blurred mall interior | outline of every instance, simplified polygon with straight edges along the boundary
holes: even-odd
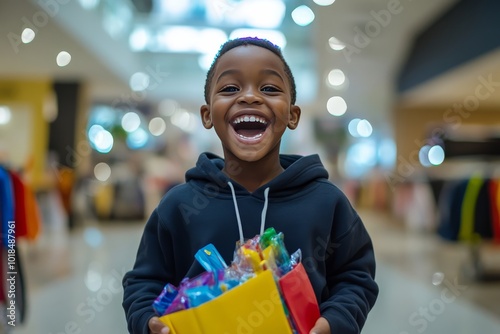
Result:
[[[184,180],[184,173],[204,150],[222,154],[215,132],[202,127],[199,114],[206,71],[221,42],[239,36],[262,36],[281,46],[297,81],[297,103],[303,110],[298,129],[284,133],[282,153],[319,154],[333,182],[347,194],[374,239],[380,295],[362,333],[387,334],[499,333],[500,323],[500,22],[500,2],[493,0],[147,0],[1,0],[0,5],[0,204],[4,240],[3,277],[15,266],[16,312],[8,312],[8,280],[3,282],[1,334],[126,333],[120,279],[131,268],[145,221],[167,190]],[[8,221],[16,219],[15,258],[8,256]]]

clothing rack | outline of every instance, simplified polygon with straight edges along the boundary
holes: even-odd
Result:
[[[469,255],[469,262],[463,266],[463,275],[470,280],[479,281],[485,281],[500,280],[500,270],[488,268],[483,262],[481,250],[488,244],[500,248],[500,179],[485,177],[478,173],[460,180],[447,181],[443,187],[439,200],[439,213],[438,234],[445,239],[463,243],[467,246]]]
[[[2,311],[0,315],[0,332],[9,333],[18,325],[24,323],[27,308],[26,297],[26,290],[22,262],[18,247],[18,242],[23,239],[34,240],[38,237],[41,225],[40,215],[34,192],[23,181],[19,173],[0,164],[0,226],[1,230],[0,245],[0,266],[2,281],[0,285],[0,303]]]
[[[492,268],[486,265],[484,259],[484,250],[486,246],[492,246],[500,251],[500,176],[497,172],[500,155],[500,138],[484,137],[473,140],[463,140],[463,136],[457,135],[453,139],[443,138],[442,142],[444,147],[446,160],[452,164],[457,163],[459,167],[472,162],[478,163],[476,167],[468,170],[473,171],[459,179],[445,181],[440,193],[438,204],[439,217],[438,234],[445,239],[462,243],[466,245],[469,256],[468,262],[463,265],[462,274],[467,280],[481,282],[500,281],[500,268]],[[486,131],[481,131],[483,135],[490,132]]]

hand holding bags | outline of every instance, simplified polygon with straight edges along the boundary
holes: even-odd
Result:
[[[271,228],[261,235],[249,240],[235,251],[235,256],[231,266],[227,267],[213,245],[208,245],[198,251],[196,258],[207,271],[198,277],[183,280],[178,290],[170,285],[169,295],[162,293],[155,302],[154,306],[160,316],[160,320],[168,326],[173,334],[198,333],[242,333],[291,333],[308,334],[313,327],[320,314],[314,291],[303,266],[300,262],[300,250],[290,256],[284,246],[282,233],[278,234]]]

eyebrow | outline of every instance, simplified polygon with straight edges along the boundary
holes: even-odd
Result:
[[[276,76],[282,80],[284,83],[285,81],[284,79],[278,71],[271,69],[265,69],[260,71],[261,74],[266,74]],[[240,71],[236,69],[230,69],[221,73],[218,77],[216,81],[216,83],[220,81],[224,76],[240,73]]]
[[[240,71],[235,69],[229,69],[231,70],[227,70],[221,73],[218,77],[216,81],[216,83],[220,81],[220,79],[224,77],[225,76],[237,73],[241,72]]]
[[[284,79],[279,72],[272,69],[265,69],[260,71],[262,72],[260,73],[272,75],[279,77],[284,83],[285,81]]]

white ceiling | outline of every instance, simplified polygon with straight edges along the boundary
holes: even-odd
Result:
[[[193,109],[203,102],[202,95],[205,72],[198,67],[196,58],[185,55],[132,53],[128,48],[127,41],[113,39],[104,30],[99,19],[94,13],[83,10],[77,1],[62,1],[57,10],[47,23],[41,22],[35,27],[39,32],[31,44],[14,46],[9,37],[20,34],[26,20],[34,22],[43,10],[35,0],[1,0],[0,5],[0,24],[2,35],[8,37],[0,39],[0,78],[19,77],[49,77],[61,80],[76,80],[88,82],[92,100],[123,101],[146,99],[156,103],[165,98],[173,98]],[[456,0],[400,0],[398,8],[399,13],[391,16],[378,32],[374,33],[367,43],[349,56],[345,51],[334,51],[328,48],[328,38],[334,36],[353,46],[357,46],[357,29],[364,30],[367,23],[376,21],[373,13],[381,11],[398,2],[394,0],[338,0],[331,6],[321,7],[310,1],[299,1],[289,0],[288,3],[309,5],[315,11],[316,19],[310,27],[283,31],[290,42],[284,52],[298,80],[298,104],[317,117],[333,117],[326,113],[326,102],[332,95],[342,95],[348,104],[348,113],[340,119],[363,117],[380,126],[386,123],[395,100],[393,79],[404,61],[414,36],[456,2]],[[470,92],[472,81],[465,66],[447,81],[445,76],[404,95],[409,104],[422,101],[422,94],[429,95],[428,101],[446,103],[457,100],[457,92]],[[127,82],[135,71],[156,72],[154,89],[150,89],[142,96],[131,97]],[[325,84],[326,74],[333,68],[342,68],[348,79],[348,87],[337,91]],[[64,49],[72,54],[71,64],[61,69],[55,62],[56,53]],[[497,66],[496,57],[489,58],[488,66]]]

